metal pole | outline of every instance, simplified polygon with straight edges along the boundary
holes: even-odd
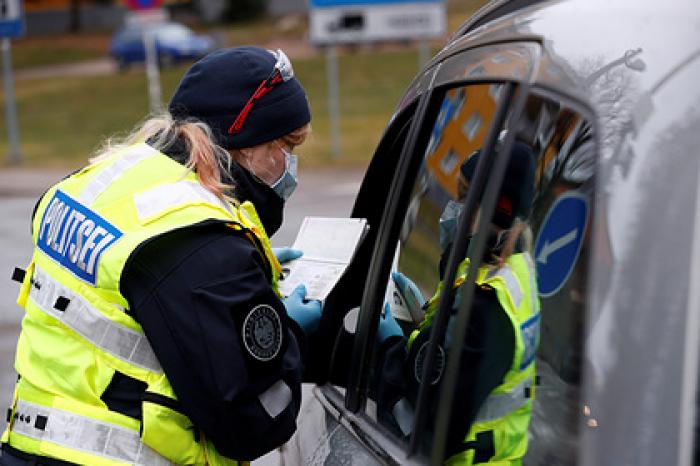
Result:
[[[334,159],[341,155],[341,137],[339,123],[340,116],[339,103],[339,78],[337,48],[333,45],[326,47],[326,70],[328,86],[328,107],[331,141],[331,154]]]
[[[419,70],[421,70],[424,66],[430,59],[430,48],[428,40],[421,40],[418,45],[418,50]]]
[[[11,43],[9,38],[2,38],[2,44],[3,66],[3,76],[5,97],[8,138],[9,143],[8,162],[16,165],[22,163],[22,158],[19,146],[19,131],[17,118],[16,103],[13,80],[11,50]]]
[[[156,43],[155,34],[147,28],[145,28],[143,37],[145,49],[146,63],[146,69],[148,85],[149,103],[150,111],[153,115],[161,111],[161,91],[157,50]]]

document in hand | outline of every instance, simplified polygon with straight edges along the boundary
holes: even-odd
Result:
[[[396,319],[419,324],[423,319],[425,314],[422,308],[418,305],[411,306],[405,302],[405,298],[398,288],[395,282],[390,275],[386,289],[384,302],[389,304],[390,311]],[[398,271],[398,262],[401,242],[398,242],[396,248],[391,269],[392,274]]]
[[[306,217],[303,222],[292,247],[303,251],[304,255],[300,258],[284,265],[285,271],[284,277],[279,283],[280,291],[286,297],[300,284],[305,284],[307,292],[307,299],[321,300],[325,299],[343,274],[368,228],[366,219],[348,218]]]
[[[394,281],[390,275],[386,289],[384,301],[385,303],[389,303],[391,314],[397,319],[408,321],[413,321],[412,317],[407,308],[400,293],[397,289]],[[391,271],[392,273],[398,271],[398,262],[400,247],[400,243],[398,243],[393,260]]]

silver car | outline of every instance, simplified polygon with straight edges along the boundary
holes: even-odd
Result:
[[[447,202],[457,196],[459,166],[476,148],[488,156],[469,189],[492,207],[503,173],[502,155],[515,139],[527,140],[537,155],[535,195],[529,220],[541,311],[537,373],[526,465],[698,465],[696,426],[700,324],[700,8],[696,0],[493,1],[464,24],[415,78],[391,118],[364,179],[352,215],[368,219],[370,229],[347,272],[326,302],[320,334],[311,344],[309,372],[316,382],[300,415],[298,434],[282,449],[283,464],[439,464],[443,462],[447,421],[454,401],[458,362],[439,358],[439,331],[428,347],[422,371],[442,371],[439,387],[421,386],[408,436],[382,423],[375,395],[382,376],[375,336],[380,312],[392,293],[387,289],[392,268],[410,276],[426,298],[435,292],[440,255],[438,220]],[[442,331],[462,332],[470,319],[469,292],[458,306],[458,324]],[[427,408],[431,390],[438,395],[438,408],[434,417]],[[478,240],[467,249],[470,258],[481,256]],[[416,324],[408,318],[400,323],[408,332]],[[439,304],[441,309],[453,308],[452,301]],[[445,293],[440,299],[453,300],[455,294]]]

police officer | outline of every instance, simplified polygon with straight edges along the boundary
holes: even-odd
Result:
[[[284,203],[296,186],[294,148],[303,142],[309,130],[310,112],[305,94],[283,52],[250,47],[217,50],[188,69],[163,116],[150,119],[122,144],[108,145],[88,166],[49,189],[38,203],[33,220],[34,257],[26,271],[16,270],[15,278],[22,283],[18,303],[27,310],[17,348],[16,367],[20,375],[8,415],[9,426],[2,438],[2,464],[89,465],[234,465],[260,456],[285,442],[292,435],[300,405],[300,387],[305,336],[317,327],[321,312],[320,302],[307,302],[303,285],[283,299],[276,287],[282,263],[302,254],[289,249],[273,252],[268,239],[281,225]]]
[[[437,363],[428,383],[435,386],[429,401],[429,418],[434,419],[437,413],[439,385],[446,359],[451,351],[461,351],[461,363],[456,394],[446,442],[446,464],[519,464],[527,449],[527,430],[531,414],[535,373],[535,354],[539,338],[539,302],[537,297],[534,264],[528,252],[527,226],[524,222],[528,215],[533,195],[534,163],[531,147],[517,140],[513,148],[490,228],[490,236],[482,265],[477,272],[475,292],[466,340],[458,344],[450,339],[454,315],[450,319],[445,343],[439,346]],[[378,382],[378,411],[381,421],[394,428],[401,435],[408,436],[411,432],[414,406],[423,373],[423,364],[443,282],[441,281],[434,295],[423,306],[425,317],[417,329],[405,339],[400,328],[387,309],[382,313],[378,333],[383,355],[381,378]],[[440,219],[440,240],[443,251],[439,273],[442,281],[446,259],[452,246],[463,199],[448,203]],[[407,276],[394,272],[392,277],[405,302],[420,306],[424,300],[419,290]],[[480,156],[478,151],[461,166],[461,192],[464,196]],[[459,306],[460,286],[465,280],[469,261],[465,258],[457,269],[454,314]]]

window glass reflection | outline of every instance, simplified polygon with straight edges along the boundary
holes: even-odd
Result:
[[[501,84],[480,84],[451,89],[446,92],[435,115],[422,166],[416,179],[401,229],[399,243],[396,249],[392,276],[386,288],[386,311],[392,315],[400,331],[385,338],[382,329],[390,325],[380,323],[374,390],[367,411],[398,437],[407,440],[412,429],[415,400],[423,377],[423,366],[432,317],[435,310],[447,259],[453,243],[462,203],[469,189],[464,173],[467,166],[473,171],[474,165],[467,162],[482,146],[488,132],[501,95]],[[446,352],[442,350],[437,366],[429,369],[429,382],[437,387],[446,361]],[[457,435],[455,444],[461,445],[467,431]],[[436,411],[436,401],[431,399],[431,411]],[[473,409],[463,417],[474,416],[477,410]]]
[[[429,453],[444,368],[451,354],[459,350],[461,361],[444,457],[460,461],[523,461],[527,464],[572,464],[576,457],[578,423],[582,415],[595,424],[595,409],[580,398],[587,259],[596,153],[591,126],[581,115],[563,103],[531,95],[519,120],[510,122],[500,136],[496,151],[511,134],[514,139],[503,184],[497,189],[496,213],[489,219],[479,217],[470,232],[486,222],[486,250],[473,252],[481,258],[466,336],[458,345],[453,339],[456,309],[460,306],[469,260],[461,259],[456,274],[454,301],[447,308],[451,311],[446,337],[439,344],[437,363],[424,372],[424,359],[442,287],[447,261],[455,241],[470,241],[455,237],[458,219],[500,95],[499,85],[481,84],[448,90],[436,115],[422,167],[414,185],[394,259],[394,272],[387,286],[385,311],[381,318],[373,391],[368,411],[399,438],[408,439],[412,431],[415,404],[421,384],[430,384],[428,429],[422,448]],[[397,323],[393,333],[383,334],[386,329],[389,311]]]
[[[541,332],[537,360],[538,382],[530,427],[530,441],[525,463],[536,465],[567,465],[576,463],[580,420],[596,425],[595,409],[581,399],[580,389],[583,361],[585,314],[587,300],[587,271],[589,254],[595,168],[597,154],[591,124],[576,111],[559,102],[533,96],[528,101],[529,111],[524,116],[535,129],[532,133],[534,145],[539,153],[536,174],[536,192],[531,219],[534,236],[533,255],[537,271],[538,289],[541,305]]]

